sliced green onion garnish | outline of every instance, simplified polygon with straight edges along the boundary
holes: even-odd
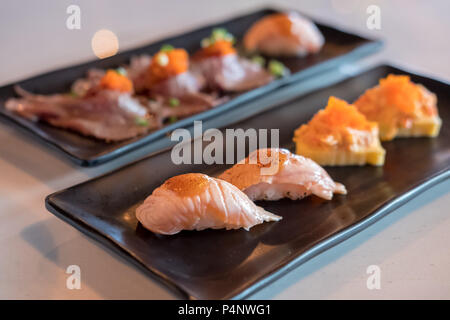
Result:
[[[233,44],[235,44],[235,37],[229,33],[224,37],[224,40],[231,42]]]
[[[173,123],[179,120],[178,119],[176,116],[171,116],[169,119],[169,123]]]
[[[125,68],[121,67],[120,67],[115,70],[115,71],[119,74],[123,76],[127,76],[127,72]]]
[[[209,38],[205,38],[203,39],[202,39],[201,43],[201,47],[203,48],[207,47],[211,45],[211,42]]]
[[[135,123],[140,126],[148,126],[149,124],[148,120],[144,118],[140,117],[136,117],[138,118],[135,118]]]
[[[217,28],[213,29],[211,34],[209,38],[206,38],[201,41],[201,46],[204,48],[214,44],[215,42],[219,40],[223,40],[228,41],[234,44],[235,40],[234,36],[230,33],[224,28]]]
[[[212,31],[211,38],[215,39],[213,40],[223,39],[229,34],[225,28],[214,28]]]
[[[269,72],[273,75],[277,77],[281,77],[287,74],[288,73],[288,69],[280,62],[276,60],[270,60],[268,66]]]
[[[170,98],[169,101],[169,103],[171,107],[175,107],[179,106],[180,102],[179,99],[175,98]]]
[[[76,92],[72,91],[69,93],[70,96],[75,98],[79,96],[78,95]]]
[[[175,48],[171,45],[169,44],[165,44],[161,47],[160,51],[163,52],[167,52],[172,50]]]
[[[264,66],[266,61],[264,57],[257,55],[259,56],[253,56],[251,59],[252,62],[257,64],[261,66]]]

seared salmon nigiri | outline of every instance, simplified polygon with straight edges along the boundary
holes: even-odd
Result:
[[[256,22],[247,32],[244,38],[244,45],[246,50],[252,52],[256,51],[269,56],[303,56],[312,53],[318,52],[322,47],[324,43],[324,37],[313,22],[295,12],[288,13],[278,13],[267,16]]]
[[[312,160],[292,153],[285,149],[272,148],[270,149],[260,149],[253,152],[249,156],[221,174],[218,178],[229,182],[236,186],[246,194],[251,200],[278,200],[285,197],[294,200],[303,198],[311,194],[314,194],[324,199],[331,200],[334,193],[341,194],[346,194],[346,189],[344,185],[334,182],[323,168]]]
[[[224,228],[229,229],[236,229],[243,228],[247,230],[256,225],[268,221],[277,221],[281,218],[257,206],[241,191],[230,183],[198,173],[189,173],[170,178],[153,192],[136,210],[136,216],[143,226],[155,233],[169,235],[175,234],[183,230],[201,230],[209,228],[218,229]]]

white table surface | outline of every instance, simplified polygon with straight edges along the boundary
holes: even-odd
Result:
[[[151,149],[145,148],[119,159],[95,168],[80,168],[67,161],[63,156],[8,123],[0,122],[0,299],[174,299],[171,293],[128,263],[46,211],[44,204],[45,195],[99,175],[145,155]],[[448,180],[432,188],[362,232],[311,260],[255,294],[250,298],[287,299],[343,299],[450,298],[450,181]],[[260,1],[229,0],[225,1],[198,0],[182,1],[120,1],[90,0],[28,1],[5,0],[0,2],[0,84],[5,84],[50,70],[95,58],[90,48],[90,40],[96,29],[109,28],[117,34],[121,49],[132,48],[160,38],[248,11],[260,5]],[[277,1],[278,7],[297,8],[316,18],[368,36],[385,38],[386,44],[383,51],[362,62],[365,66],[388,60],[413,70],[450,80],[449,41],[450,23],[448,19],[450,1],[389,1],[385,0],[317,1]],[[366,28],[366,9],[371,3],[381,7],[382,30],[372,32]],[[66,9],[69,4],[78,4],[81,8],[81,30],[68,30],[65,25]],[[80,265],[82,286],[80,290],[67,290],[65,269],[72,264]],[[366,267],[374,264],[381,268],[381,290],[366,289]]]

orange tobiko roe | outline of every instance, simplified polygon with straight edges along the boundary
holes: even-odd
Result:
[[[133,90],[133,86],[132,82],[129,78],[125,76],[120,74],[114,70],[108,70],[102,78],[100,82],[100,87],[106,89],[116,90],[122,92],[132,92]]]
[[[187,71],[189,67],[189,56],[185,49],[173,49],[166,51],[161,51],[154,55],[151,61],[148,71],[150,82],[150,84],[154,84],[172,77]],[[163,61],[167,61],[167,63],[160,63]]]
[[[436,99],[432,93],[422,86],[411,82],[409,76],[389,74],[386,78],[379,80],[379,85],[369,89],[354,102],[355,105],[368,119],[394,127],[405,127],[409,120],[421,117],[431,117],[437,115]]]
[[[373,137],[377,136],[378,125],[374,122],[368,121],[365,116],[358,111],[355,106],[335,97],[330,96],[327,107],[321,110],[311,119],[309,123],[303,125],[295,131],[295,136],[294,140],[301,140],[306,141],[310,144],[318,146],[326,146],[335,145],[344,147],[348,147],[354,144],[367,146],[373,142]]]
[[[235,54],[236,50],[233,46],[232,42],[227,40],[216,40],[214,43],[206,47],[201,49],[200,51],[196,53],[195,58],[203,58],[216,56],[219,57],[224,56],[230,54]]]
[[[413,113],[415,109],[416,102],[421,98],[421,92],[418,86],[410,81],[410,77],[403,75],[397,75],[390,74],[385,79],[380,79],[379,84],[380,84],[379,88],[381,92],[385,99],[387,105],[392,106],[397,108],[401,111],[405,113]]]

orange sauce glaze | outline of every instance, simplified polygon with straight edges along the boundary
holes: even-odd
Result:
[[[184,174],[173,177],[167,180],[163,185],[165,189],[172,191],[181,197],[190,197],[201,194],[209,185],[211,179],[206,175],[198,173],[187,173],[189,174]]]

